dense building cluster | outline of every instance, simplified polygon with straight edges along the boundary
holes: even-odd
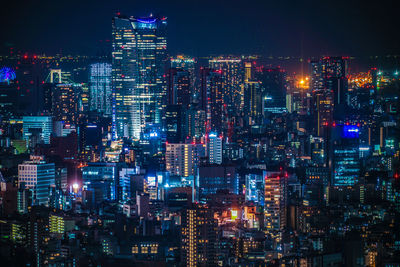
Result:
[[[0,263],[9,266],[339,266],[400,266],[400,77],[396,69],[366,66],[363,72],[352,72],[353,59],[346,57],[325,57],[301,60],[302,72],[289,72],[261,55],[230,55],[196,58],[185,55],[169,56],[167,48],[167,17],[142,18],[117,15],[112,20],[111,54],[103,57],[34,55],[14,52],[0,57],[0,65],[5,65],[0,74]]]

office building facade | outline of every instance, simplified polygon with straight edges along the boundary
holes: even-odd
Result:
[[[162,123],[163,111],[165,107],[166,88],[164,78],[164,68],[167,44],[166,35],[166,31],[167,21],[165,17],[152,17],[142,18],[117,16],[112,19],[112,73],[113,93],[115,113],[113,119],[115,135],[121,138],[126,137],[140,139],[145,127],[150,125]]]

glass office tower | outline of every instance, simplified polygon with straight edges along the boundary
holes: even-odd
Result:
[[[106,116],[111,116],[112,112],[112,101],[111,78],[111,64],[105,63],[95,63],[90,65],[90,110],[95,111],[102,114]]]
[[[166,35],[166,30],[167,22],[166,18],[154,17],[142,18],[119,16],[115,16],[112,22],[112,74],[114,109],[113,120],[115,128],[114,136],[140,139],[145,128],[162,122],[165,105],[166,88],[164,78],[164,67],[166,60],[166,48],[167,44]]]

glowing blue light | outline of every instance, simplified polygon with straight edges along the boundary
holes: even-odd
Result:
[[[354,125],[345,125],[343,126],[342,137],[345,138],[359,138],[359,131],[360,131],[358,126]]]
[[[145,23],[155,23],[156,21],[156,19],[137,19],[138,22]]]
[[[215,133],[210,133],[209,136],[211,138],[217,137],[217,134]]]
[[[7,82],[9,85],[10,80],[14,80],[16,78],[16,74],[15,74],[14,70],[8,67],[4,67],[0,69],[0,81],[5,82]]]

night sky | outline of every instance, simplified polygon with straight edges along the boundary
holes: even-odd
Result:
[[[106,1],[62,0],[45,0],[31,1],[6,1],[0,10],[0,19],[3,26],[0,41],[0,52],[5,53],[10,45],[19,50],[38,53],[69,53],[94,54],[104,46],[104,41],[111,38],[111,18],[117,12],[128,15],[145,16],[151,13],[168,17],[168,43],[170,54],[185,53],[195,56],[203,56],[211,54],[244,54],[255,53],[278,56],[283,55],[294,56],[343,55],[375,55],[400,54],[399,15],[392,1],[257,1],[248,0],[240,1],[195,0],[177,1],[170,0],[156,1],[145,0],[139,1],[110,0]]]

